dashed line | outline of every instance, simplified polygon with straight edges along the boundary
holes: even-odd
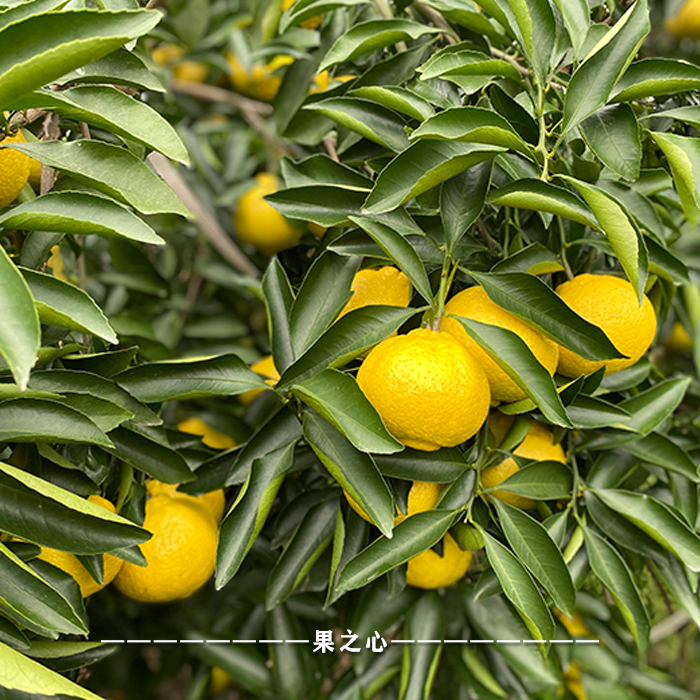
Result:
[[[494,640],[499,644],[520,644],[522,640]]]
[[[268,640],[269,639],[260,639],[259,642],[262,643],[284,643],[284,640],[279,639],[281,640],[272,639]]]
[[[300,643],[310,643],[310,640],[283,640],[287,643],[293,644]]]
[[[415,641],[416,640],[402,639],[393,639],[395,640],[391,640],[390,639],[391,643],[401,644],[405,644],[414,643]]]
[[[292,644],[310,644],[312,640],[252,639],[241,640],[235,639],[156,639],[152,640],[146,639],[101,639],[100,644],[204,644],[254,644],[258,643],[277,644],[287,643]],[[580,639],[536,640],[532,639],[518,640],[476,639],[450,639],[438,640],[420,639],[416,640],[410,639],[393,639],[389,641],[394,644],[438,644],[442,643],[449,644],[529,644],[600,644],[600,639]]]
[[[433,643],[438,644],[442,642],[442,640],[429,640],[419,639],[414,641],[416,641],[416,643],[424,643],[431,644]]]
[[[206,639],[205,642],[209,644],[227,644],[231,642],[231,640],[225,639]]]

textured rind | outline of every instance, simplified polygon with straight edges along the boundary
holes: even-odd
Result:
[[[426,329],[416,329],[407,334],[386,339],[372,350],[361,366],[357,376],[358,385],[382,418],[387,428],[398,440],[411,447],[426,451],[434,451],[444,446],[453,447],[467,440],[479,430],[485,421],[490,403],[490,392],[487,378],[477,361],[452,336]]]
[[[407,498],[407,511],[405,515],[396,509],[397,514],[394,518],[394,527],[409,517],[417,513],[431,510],[435,505],[443,489],[444,485],[436,482],[414,481]],[[373,523],[362,508],[348,493],[344,491],[345,496],[349,504],[355,512],[368,522]]]
[[[17,196],[27,182],[30,174],[30,157],[13,149],[1,147],[11,143],[25,143],[25,138],[19,130],[16,135],[6,137],[0,141],[0,209],[11,203]]]
[[[355,309],[372,305],[382,305],[407,307],[410,300],[410,283],[408,278],[403,272],[392,266],[386,266],[379,268],[370,268],[358,271],[354,276],[351,286],[353,295],[339,314],[339,318]]]
[[[452,536],[446,533],[443,543],[443,556],[441,557],[430,548],[409,561],[406,574],[407,584],[418,588],[431,589],[452,585],[463,577],[468,569],[472,558],[472,552],[461,550]]]
[[[614,276],[583,274],[558,286],[555,291],[571,308],[588,321],[601,328],[619,352],[626,355],[628,359],[597,361],[587,360],[560,346],[558,373],[572,378],[591,373],[604,366],[606,375],[618,372],[636,363],[651,345],[656,334],[656,315],[650,300],[644,294],[640,308],[633,286],[626,280]]]
[[[446,305],[446,313],[493,325],[510,330],[520,337],[527,345],[540,363],[553,375],[556,370],[559,357],[559,349],[557,344],[526,324],[515,316],[497,305],[490,299],[482,287],[474,286],[462,291],[453,297]],[[440,330],[454,336],[470,352],[477,358],[488,378],[493,399],[497,401],[513,402],[526,398],[526,394],[468,334],[456,319],[444,317],[441,321]]]
[[[147,491],[150,496],[165,495],[171,498],[177,498],[182,499],[186,502],[197,504],[201,506],[209,513],[216,523],[219,523],[222,519],[225,506],[225,495],[223,489],[219,489],[199,496],[194,496],[178,491],[178,484],[167,484],[150,478],[146,483],[146,487]],[[178,424],[178,429],[182,429]]]

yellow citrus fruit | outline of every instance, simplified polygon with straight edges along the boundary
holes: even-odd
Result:
[[[12,136],[5,136],[0,142],[0,209],[11,203],[17,196],[28,181],[30,169],[30,157],[10,148],[2,147],[13,143],[25,143],[26,141],[21,131]]]
[[[476,360],[451,335],[426,329],[416,329],[407,334],[388,338],[372,349],[360,367],[357,377],[358,384],[394,436],[406,445],[420,450],[433,451],[445,446],[454,446],[472,437],[482,426],[488,413],[490,393],[486,376]]]
[[[403,272],[392,266],[386,266],[379,268],[370,268],[361,270],[356,273],[351,284],[352,296],[340,313],[338,319],[354,309],[374,305],[383,305],[407,307],[410,300],[410,283],[407,276]]]
[[[692,340],[681,322],[676,321],[673,326],[669,337],[666,343],[666,347],[668,351],[674,354],[681,354],[692,349],[693,345]]]
[[[319,225],[312,222],[308,222],[308,228],[311,233],[316,237],[320,239],[324,235],[328,228]]]
[[[293,57],[286,55],[277,55],[265,65],[255,64],[250,72],[234,54],[228,53],[227,58],[229,66],[229,76],[231,84],[236,91],[262,101],[272,101],[277,93],[281,84],[281,77],[275,74],[279,69],[294,62]]]
[[[475,286],[458,293],[447,303],[445,309],[447,313],[507,329],[519,336],[526,344],[541,364],[553,375],[557,367],[559,352],[557,344],[526,324],[514,315],[500,307],[492,301],[482,287]],[[517,401],[525,398],[526,394],[466,331],[456,319],[443,317],[439,329],[454,336],[475,356],[488,377],[492,398],[496,401]]]
[[[315,94],[324,92],[330,88],[335,83],[344,83],[355,78],[355,75],[349,75],[331,76],[327,70],[325,70],[320,72],[316,75],[312,84],[309,89],[309,94]]]
[[[394,527],[416,513],[427,511],[433,508],[443,490],[443,484],[432,482],[414,481],[407,498],[407,511],[405,515],[396,509],[397,514],[394,518]],[[355,512],[368,522],[373,523],[364,510],[348,493],[344,491],[345,496],[349,504]]]
[[[41,163],[35,159],[30,158],[30,169],[29,174],[28,181],[30,185],[35,191],[39,192],[41,184]]]
[[[633,287],[629,281],[614,276],[583,274],[558,286],[555,291],[571,308],[586,320],[602,329],[619,352],[626,355],[628,359],[595,361],[587,360],[561,346],[558,372],[564,376],[574,378],[591,373],[604,366],[606,375],[615,373],[635,364],[652,344],[656,330],[656,317],[654,308],[645,294],[640,307]]]
[[[63,260],[60,251],[60,245],[56,245],[51,248],[51,254],[47,262],[47,266],[52,270],[54,277],[62,281],[67,281],[67,277],[64,270],[65,268]]]
[[[114,580],[124,563],[121,559],[109,554],[103,555],[103,583],[99,584],[95,581],[76,556],[70,553],[49,548],[42,547],[38,558],[47,562],[59,568],[72,576],[78,584],[83,597],[87,597],[102,589]],[[106,509],[112,513],[116,512],[114,505],[102,496],[89,496],[87,500]]]
[[[166,602],[189,597],[210,579],[214,571],[218,541],[218,531],[215,521],[201,505],[181,498],[173,498],[161,493],[146,501],[144,528],[153,534],[152,538],[139,546],[148,563],[144,568],[126,561],[115,580],[115,584],[122,593],[136,600],[144,602]]]
[[[216,696],[223,692],[228,686],[231,680],[230,675],[219,666],[212,667],[209,691],[210,696]]]
[[[240,239],[251,244],[265,255],[273,255],[296,244],[302,235],[301,230],[296,228],[289,223],[286,218],[267,202],[263,198],[277,191],[278,186],[277,177],[269,173],[258,173],[256,177],[256,184],[240,197],[234,217],[235,226]]]
[[[212,428],[199,418],[195,417],[190,417],[177,424],[177,429],[183,432],[195,435],[202,436],[202,442],[208,446],[217,449],[231,449],[237,445],[236,441],[231,437]]]
[[[173,65],[183,57],[185,52],[184,48],[171,44],[161,44],[152,50],[151,56],[155,64],[162,67]]]
[[[209,74],[209,66],[202,62],[187,60],[182,60],[185,53],[184,48],[171,44],[163,44],[154,48],[152,52],[152,60],[159,66],[172,68],[174,77],[178,80],[190,82],[204,82]]]
[[[700,0],[687,0],[674,16],[665,20],[664,24],[664,28],[669,32],[678,38],[685,38],[696,39],[700,38]]]
[[[308,29],[315,29],[319,27],[322,21],[322,15],[316,15],[300,23],[302,27]],[[283,5],[283,10],[287,10],[297,0],[284,0]]]
[[[174,499],[181,499],[187,502],[197,504],[202,507],[209,513],[216,523],[220,522],[223,516],[225,507],[225,495],[223,489],[219,489],[214,491],[197,496],[193,496],[180,491],[178,491],[178,484],[167,484],[154,479],[150,479],[146,481],[146,489],[150,497],[154,497],[158,495],[165,495]]]
[[[576,662],[572,661],[562,675],[566,687],[573,696],[579,700],[588,700],[588,698],[584,688],[581,682],[581,675],[580,670]],[[563,694],[563,688],[560,686],[561,694]]]
[[[555,445],[552,433],[533,419],[525,438],[517,448],[513,450],[513,454],[528,459],[540,461],[556,461],[565,463],[565,454],[560,444]],[[513,458],[509,457],[500,463],[481,471],[481,483],[484,488],[493,488],[520,469]],[[514,416],[506,416],[499,412],[494,412],[489,419],[489,428],[493,434],[496,447],[500,445],[514,421]],[[534,507],[535,503],[530,499],[500,490],[496,490],[490,494],[496,498],[517,508],[526,509]]]
[[[585,637],[592,636],[592,632],[587,626],[578,612],[574,612],[573,616],[569,616],[561,612],[557,614],[559,620],[570,635],[577,637]]]
[[[446,534],[443,541],[443,556],[441,557],[430,548],[408,562],[406,576],[408,585],[425,589],[432,589],[449,586],[460,580],[465,574],[471,562],[473,552],[461,550],[450,534]]]
[[[280,378],[280,375],[275,367],[272,355],[267,355],[259,361],[251,366],[251,369],[258,374],[266,378],[266,383],[271,386],[274,386]],[[259,395],[266,390],[262,389],[255,389],[244,392],[239,395],[239,400],[245,405],[249,405]]]

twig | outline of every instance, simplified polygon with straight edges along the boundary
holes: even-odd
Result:
[[[529,77],[529,70],[521,65],[514,57],[501,50],[491,46],[490,51],[491,55],[500,59],[504,60],[512,65],[525,77]]]
[[[202,205],[180,174],[168,159],[159,153],[154,152],[149,155],[148,159],[156,170],[170,187],[183,204],[194,216],[194,223],[222,256],[228,262],[241,273],[252,276],[259,276],[259,271],[231,239],[216,220]]]
[[[422,3],[415,2],[413,5],[418,11],[426,16],[437,27],[443,30],[448,43],[453,44],[457,43],[458,36],[440,13]]]
[[[40,140],[45,141],[57,140],[60,135],[60,129],[58,125],[58,115],[51,113],[47,113],[44,119]],[[41,195],[45,194],[52,189],[55,180],[54,169],[46,164],[42,163],[41,167],[40,190]]]
[[[90,131],[88,125],[84,122],[80,121],[79,124],[79,128],[84,139],[91,140],[91,136]]]
[[[324,138],[322,142],[330,158],[336,162],[339,162],[339,158],[336,149],[336,142],[334,137],[328,137]]]
[[[145,9],[156,9],[164,4],[165,4],[165,0],[149,0],[145,7]]]
[[[678,610],[653,627],[650,632],[650,643],[655,644],[670,636],[678,632],[692,620],[685,610]]]
[[[668,595],[666,591],[649,560],[647,558],[646,563],[646,567],[649,571],[657,587],[661,593],[664,599],[668,614],[671,615],[673,612],[673,608],[670,600]]]

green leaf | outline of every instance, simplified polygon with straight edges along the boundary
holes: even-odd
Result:
[[[700,107],[692,106],[681,107],[654,112],[646,116],[645,119],[668,118],[692,125],[697,129],[700,128]],[[700,87],[700,71],[698,71],[698,84]]]
[[[612,96],[612,100],[620,102],[629,102],[655,96],[686,92],[700,88],[700,69],[697,65],[684,61],[665,58],[646,58],[632,64],[618,82]]]
[[[635,291],[640,302],[645,288],[648,272],[648,257],[643,237],[633,224],[625,210],[611,197],[603,190],[597,187],[568,177],[579,191],[590,207],[599,222]]]
[[[550,423],[571,428],[571,424],[557,391],[552,377],[537,360],[524,342],[519,337],[509,330],[457,316],[450,316],[460,322],[464,329],[537,405]]]
[[[15,143],[8,146],[56,169],[68,173],[76,180],[134,207],[138,211],[144,214],[175,213],[189,218],[189,212],[169,187],[140,159],[124,148],[94,140],[80,140],[70,142],[54,141],[25,143]]]
[[[582,201],[568,190],[536,179],[525,178],[498,188],[488,198],[488,203],[500,206],[507,206],[542,211],[566,218],[596,229],[600,229],[592,213]]]
[[[394,511],[393,500],[386,483],[370,456],[356,450],[348,440],[326,421],[312,413],[305,412],[303,422],[303,432],[305,438],[323,464],[336,481],[364,510],[371,520],[387,538],[392,538]]]
[[[691,381],[691,377],[684,377],[675,379],[669,378],[650,388],[641,392],[630,398],[623,401],[619,405],[631,414],[631,418],[624,421],[625,426],[644,435],[648,434],[672,415],[684,397]]]
[[[484,531],[485,548],[487,557],[503,588],[505,596],[511,601],[522,618],[534,639],[545,641],[551,640],[555,631],[555,625],[550,613],[545,604],[541,594],[530,575],[514,554],[501,543]]]
[[[475,166],[457,175],[443,183],[440,195],[440,213],[444,231],[446,248],[447,252],[452,253],[462,237],[476,221],[483,211],[486,197],[490,185],[493,166],[493,161],[489,160]]]
[[[373,182],[365,176],[349,167],[333,160],[325,154],[317,153],[301,160],[295,161],[288,157],[283,157],[280,162],[280,168],[285,184],[290,188],[321,184],[336,185],[342,188],[361,189],[370,190]]]
[[[363,587],[380,576],[397,567],[435,545],[442,539],[454,522],[455,516],[454,511],[432,510],[415,514],[401,523],[395,528],[391,539],[381,536],[349,561],[340,573],[337,583],[337,590],[348,591]]]
[[[332,540],[338,503],[335,498],[319,503],[310,509],[294,533],[271,572],[267,582],[266,597],[266,610],[271,610],[285,601],[302,582],[313,565]]]
[[[360,56],[395,44],[401,41],[407,42],[428,34],[438,33],[442,30],[407,20],[399,19],[383,19],[363,22],[355,25],[339,37],[324,57],[319,69],[321,71],[339,63],[351,61]]]
[[[537,500],[568,499],[571,494],[573,477],[569,468],[563,463],[551,461],[542,461],[520,469],[498,485],[498,490],[516,494],[528,498]]]
[[[693,592],[689,585],[685,570],[683,568],[681,563],[673,557],[666,555],[662,560],[654,562],[664,580],[671,592],[675,600],[688,614],[696,625],[700,624],[700,602],[698,599],[697,592]]]
[[[359,214],[367,195],[367,190],[363,188],[340,186],[333,184],[317,184],[314,185],[297,186],[265,196],[265,200],[281,213],[288,218],[309,221],[325,227],[340,226],[347,226],[349,221],[348,216],[353,213]]]
[[[444,448],[431,452],[426,452],[406,447],[402,452],[391,455],[375,455],[374,459],[382,474],[399,479],[451,483],[463,474],[469,466],[459,448]]]
[[[60,280],[50,275],[37,272],[21,267],[21,272],[31,291],[41,323],[93,335],[103,339],[111,344],[116,344],[118,340],[116,334],[102,311],[87,293],[71,284]]]
[[[281,374],[295,361],[295,354],[292,343],[289,322],[295,300],[294,293],[286,273],[276,257],[271,261],[263,276],[262,284],[265,298],[268,326],[271,338],[271,346],[276,368]]]
[[[75,394],[67,393],[59,399],[60,403],[75,409],[87,416],[103,432],[107,433],[133,417],[132,413],[110,401],[98,397],[82,394]]]
[[[560,550],[544,527],[532,517],[520,510],[498,500],[494,499],[492,503],[499,516],[499,521],[508,542],[519,559],[529,570],[550,595],[557,606],[568,615],[573,615],[576,598],[576,594],[570,572],[565,563]]]
[[[646,0],[638,0],[616,23],[613,27],[597,44],[572,75],[566,93],[563,111],[562,133],[565,133],[605,105],[609,98],[613,89],[634,58],[650,28],[648,7]]]
[[[421,121],[427,119],[435,113],[430,102],[408,88],[393,86],[368,85],[349,91],[348,95],[370,100],[409,117]]]
[[[531,147],[525,143],[508,121],[495,112],[480,107],[455,107],[439,113],[423,122],[410,136],[411,141],[421,139],[489,144],[518,151],[529,156],[532,151]]]
[[[586,143],[600,161],[616,174],[624,179],[632,181],[639,177],[642,155],[640,127],[634,112],[628,104],[618,104],[599,110],[582,122],[579,127]]]
[[[0,306],[3,310],[3,319],[0,325],[0,353],[8,365],[17,384],[22,390],[26,389],[30,372],[35,363],[40,344],[40,326],[39,319],[29,287],[15,265],[1,246],[0,248]]]
[[[390,211],[467,169],[502,152],[503,148],[486,144],[477,144],[431,141],[426,139],[416,142],[394,158],[381,172],[364,206],[369,212],[377,214]]]
[[[405,121],[392,110],[369,100],[355,97],[335,97],[307,104],[302,109],[317,112],[369,140],[391,150],[396,152],[404,150],[408,145],[408,139],[404,130]]]
[[[318,15],[322,15],[340,7],[354,7],[358,4],[356,0],[297,0],[287,8],[280,19],[279,28],[280,33],[284,33],[290,27],[300,25],[302,22]]]
[[[75,121],[82,121],[128,140],[135,141],[171,159],[189,165],[189,156],[185,146],[175,130],[161,115],[141,100],[129,96],[120,90],[108,85],[99,86],[83,85],[59,92],[43,89],[22,99],[22,107],[48,110]]]
[[[340,318],[294,363],[284,372],[276,386],[280,391],[284,391],[294,383],[301,382],[328,368],[338,368],[343,366],[394,333],[407,321],[417,313],[418,309],[376,305],[355,309]]]
[[[33,641],[27,653],[29,657],[41,660],[44,665],[55,671],[66,672],[90,665],[105,658],[117,650],[116,645],[103,644],[99,642],[79,642]]]
[[[622,515],[674,555],[693,571],[700,571],[700,536],[694,532],[674,513],[670,507],[648,495],[619,490],[591,490],[606,505]]]
[[[290,332],[293,356],[298,358],[318,340],[334,320],[351,297],[351,284],[361,261],[359,257],[338,255],[330,251],[325,251],[311,265],[299,289],[290,314]]]
[[[266,520],[286,473],[292,465],[295,441],[270,452],[262,458],[255,459],[249,474],[231,508],[221,524],[215,580],[216,589],[220,589],[235,575],[258,535]]]
[[[22,470],[0,462],[0,529],[13,536],[36,544],[82,555],[92,555],[118,551],[126,547],[140,544],[149,539],[150,534],[133,523],[73,493]]]
[[[555,47],[556,26],[554,15],[548,0],[512,0],[509,4],[517,25],[522,45],[528,55],[539,85],[545,86],[550,69],[550,65]]]
[[[649,629],[649,620],[638,590],[630,571],[620,554],[601,536],[589,528],[583,530],[590,565],[596,575],[610,592],[634,638],[641,653],[645,651],[648,645]]]
[[[55,191],[41,196],[13,207],[0,216],[0,226],[9,229],[19,229],[33,231],[52,231],[77,235],[92,234],[107,236],[117,236],[144,243],[162,245],[166,242],[148,225],[123,206],[101,195],[85,192]]]
[[[113,444],[100,428],[86,415],[57,401],[47,399],[29,398],[17,398],[0,402],[0,441],[33,442],[38,440],[61,443],[91,443],[110,448]]]
[[[479,51],[460,49],[452,46],[432,56],[423,66],[418,69],[421,74],[421,80],[430,80],[436,78],[455,81],[458,85],[462,82],[460,78],[471,78],[475,77],[486,78],[504,77],[519,82],[521,77],[517,69],[509,62],[494,58]]]
[[[573,424],[578,428],[591,429],[613,426],[625,425],[630,416],[629,412],[619,406],[594,397],[579,395],[566,407]]]
[[[601,329],[585,320],[564,303],[558,295],[538,277],[530,274],[517,272],[509,273],[493,273],[489,274],[470,272],[474,280],[481,285],[492,300],[501,307],[514,314],[542,333],[585,358],[593,360],[612,359],[623,357],[616,349]]]
[[[60,9],[67,4],[68,0],[32,0],[0,9],[0,30],[27,17],[38,15],[55,10]]]
[[[700,139],[681,136],[677,134],[650,132],[650,134],[668,160],[685,215],[692,224],[696,225],[700,220]]]
[[[292,386],[291,392],[315,410],[348,438],[357,449],[367,452],[386,453],[394,453],[403,449],[403,445],[390,435],[376,411],[366,398],[352,376],[335,370],[327,369],[311,378]]]
[[[578,59],[581,58],[581,51],[590,23],[590,11],[587,0],[554,0],[557,7],[562,17],[564,25],[571,41],[574,51],[574,57]]]
[[[157,25],[162,16],[159,12],[142,10],[117,12],[86,10],[72,10],[58,13],[45,13],[29,17],[5,27],[0,32],[0,68],[0,104],[5,105],[83,65],[88,62],[102,57],[129,41],[147,33]]]
[[[359,217],[351,217],[351,221],[361,227],[397,265],[407,276],[413,286],[426,301],[432,302],[432,292],[425,268],[417,253],[405,237],[389,226],[372,218],[361,216]]]
[[[269,387],[260,376],[254,372],[236,355],[228,354],[201,360],[182,360],[147,363],[125,370],[115,376],[115,381],[138,400],[147,403],[153,403],[177,399],[181,400],[211,396],[228,396],[238,394],[248,390]]]

